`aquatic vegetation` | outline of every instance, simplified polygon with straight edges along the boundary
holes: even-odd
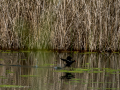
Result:
[[[71,81],[69,82],[76,83],[80,83],[80,81]]]
[[[29,50],[23,50],[19,52],[24,52],[28,53],[32,51]]]
[[[106,72],[112,74],[116,74],[117,71],[119,71],[119,69],[117,70],[109,68],[91,68],[88,69],[84,68],[86,69],[80,68],[75,68],[72,70],[64,70],[54,71],[57,72],[63,72],[76,73],[85,73],[83,72],[92,73],[101,73]],[[105,75],[108,76],[110,75]],[[103,70],[105,69],[105,71]]]
[[[4,76],[0,76],[1,79],[6,79],[8,78]]]
[[[116,72],[119,71],[114,69],[108,68],[102,68],[106,70],[105,71],[108,73],[112,73],[111,74]]]
[[[14,88],[18,88],[23,87],[25,86],[13,85],[0,85],[0,87],[5,87]]]
[[[19,53],[17,51],[13,51],[10,53]]]
[[[3,59],[0,59],[0,61],[3,61]]]
[[[4,53],[12,53],[10,52],[1,52]]]
[[[91,73],[102,73],[104,71],[94,71],[92,72],[88,72]]]
[[[11,70],[6,70],[6,73],[16,73],[14,72],[9,71]]]
[[[82,73],[91,71],[91,69],[86,69],[76,68],[76,69],[69,71],[71,70],[64,70],[54,71],[57,72],[62,72],[75,73]]]
[[[115,53],[120,53],[120,52],[112,52]]]

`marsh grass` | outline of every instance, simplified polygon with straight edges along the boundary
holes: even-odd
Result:
[[[119,10],[120,1],[118,0],[10,0],[12,1],[6,0],[1,0],[0,3],[0,19],[1,17],[0,24],[0,48],[3,49],[41,49],[62,50],[82,50],[91,52],[92,51],[119,51],[120,49],[120,44],[119,46],[120,38],[120,8]]]

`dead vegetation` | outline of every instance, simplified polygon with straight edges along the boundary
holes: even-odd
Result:
[[[98,50],[99,51],[115,51],[120,50],[120,44],[119,46],[120,40],[120,1],[118,0],[1,0],[0,3],[0,48],[3,49],[44,49],[71,50],[77,50],[94,51]]]

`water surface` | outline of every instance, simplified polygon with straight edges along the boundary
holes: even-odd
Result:
[[[29,51],[21,51],[17,52],[5,51],[1,51],[0,54],[0,87],[4,90],[54,90],[120,90],[120,83],[119,79],[120,75],[120,62],[119,57],[120,59],[120,54],[118,53],[80,53],[76,52],[70,53],[65,52],[61,53],[49,51],[35,51],[37,52]],[[65,58],[69,55],[72,55],[73,59],[77,61],[76,63],[72,64],[71,68],[60,69],[56,69],[53,67],[64,67],[64,62],[59,59],[61,58]]]

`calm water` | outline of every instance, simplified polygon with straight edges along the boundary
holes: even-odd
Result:
[[[0,90],[49,90],[120,90],[120,63],[120,54],[118,53],[76,53],[78,52],[70,53],[62,53],[46,51],[28,52],[16,52],[4,51],[6,52],[1,51],[0,54],[0,65],[1,63],[0,67]],[[62,67],[64,66],[64,62],[59,59],[61,58],[65,58],[69,55],[72,55],[74,60],[78,61],[74,63],[71,68],[68,68],[56,70],[54,67]]]

